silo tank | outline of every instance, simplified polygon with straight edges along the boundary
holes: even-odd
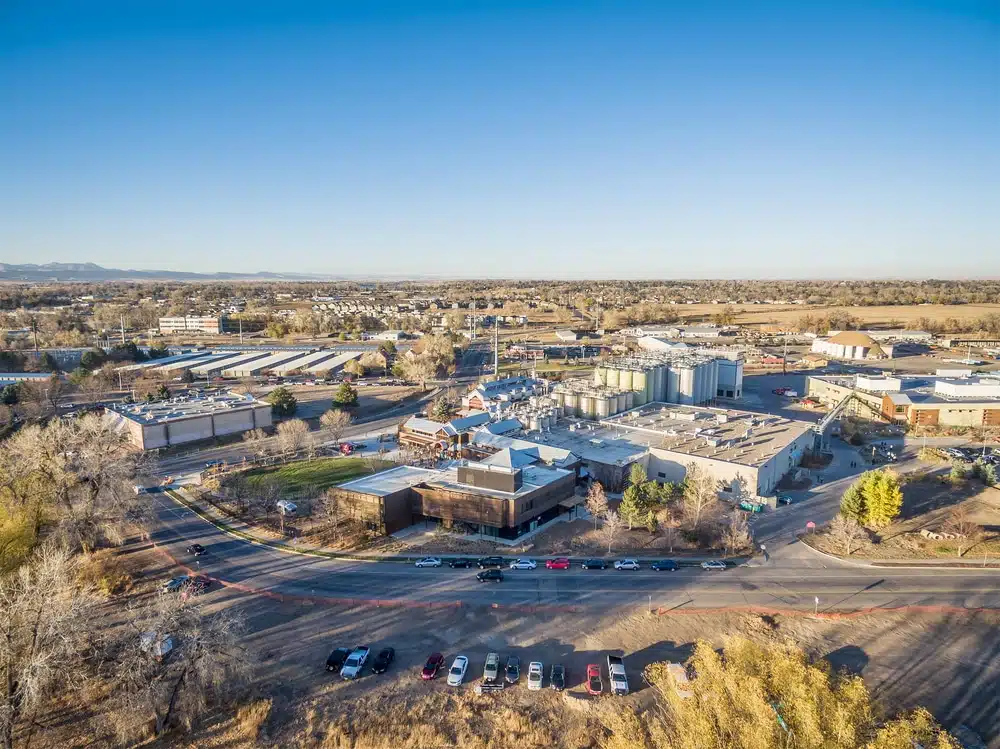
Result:
[[[606,386],[613,388],[620,388],[620,370],[613,368],[606,368],[605,370]]]
[[[616,405],[615,406],[615,413],[620,413],[628,409],[628,404],[627,393],[619,391],[615,396]]]
[[[632,391],[624,391],[623,395],[625,399],[625,407],[621,410],[629,410],[635,407],[634,394]]]
[[[617,397],[613,395],[602,395],[595,398],[596,410],[596,416],[600,419],[607,418],[611,413],[611,409],[610,402]]]
[[[666,399],[668,369],[667,365],[659,365],[656,369],[655,385],[654,390],[654,401],[665,401]]]
[[[680,370],[675,367],[671,367],[667,372],[666,395],[665,401],[671,403],[679,403],[679,388]]]
[[[647,382],[647,372],[638,370],[632,373],[632,385],[631,389],[636,392],[636,402],[640,405],[647,403],[647,396],[646,392]]]
[[[579,396],[575,393],[566,393],[565,395],[564,406],[568,415],[573,416],[577,416],[578,414]]]
[[[590,419],[594,419],[596,416],[595,398],[591,395],[581,395],[580,400],[580,405],[581,415],[585,418]]]
[[[678,391],[678,402],[682,404],[688,405],[692,404],[695,396],[694,385],[695,375],[693,366],[685,366],[680,372]]]
[[[606,367],[597,366],[594,371],[594,383],[601,386],[606,385],[607,379],[607,375],[608,371]]]
[[[618,371],[618,387],[623,390],[633,390],[633,372],[630,370],[624,369]]]

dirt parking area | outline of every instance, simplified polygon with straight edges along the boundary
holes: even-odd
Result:
[[[522,746],[591,747],[597,734],[596,715],[607,698],[588,697],[582,685],[588,663],[601,663],[609,652],[624,654],[633,693],[626,699],[640,709],[649,697],[640,673],[649,662],[686,659],[699,637],[719,646],[732,634],[796,642],[815,657],[827,657],[833,666],[862,674],[871,688],[891,711],[924,704],[947,725],[968,723],[999,747],[1000,698],[997,690],[999,642],[994,634],[1000,615],[950,616],[886,614],[839,621],[815,620],[810,617],[764,617],[740,613],[651,615],[642,610],[609,612],[604,615],[555,614],[539,615],[484,609],[439,610],[387,609],[329,610],[234,597],[228,603],[245,609],[253,629],[247,644],[260,654],[260,693],[274,701],[260,746],[337,747],[507,746],[511,731]],[[565,693],[529,692],[522,681],[498,695],[474,695],[488,652],[519,656],[524,672],[530,660],[566,665],[569,689]],[[329,650],[358,644],[396,648],[396,660],[387,675],[366,674],[349,683],[322,669]],[[441,652],[449,663],[459,653],[471,659],[465,686],[449,689],[441,677],[428,683],[419,679],[419,671],[431,652]],[[222,717],[198,730],[184,746],[233,746],[238,744],[213,744],[208,737],[228,734]],[[377,727],[382,744],[365,731]],[[482,742],[483,734],[491,732],[496,743]]]

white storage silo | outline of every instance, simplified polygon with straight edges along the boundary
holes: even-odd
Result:
[[[609,367],[605,369],[605,379],[607,387],[616,388],[620,388],[620,372],[617,368]]]
[[[579,396],[575,393],[567,392],[564,397],[564,406],[568,415],[573,416],[578,416]]]
[[[595,384],[602,386],[606,385],[607,381],[607,368],[602,366],[597,366],[594,371],[594,380]]]
[[[661,364],[655,367],[654,374],[654,380],[652,401],[664,401],[666,398],[666,380],[668,368],[666,364]]]
[[[693,404],[695,396],[695,374],[694,367],[689,363],[684,363],[679,373],[678,392],[678,401],[680,404],[689,405]]]
[[[618,387],[623,390],[633,390],[633,372],[629,369],[618,370]],[[609,381],[609,387],[611,384]]]
[[[596,417],[599,419],[607,418],[611,413],[611,401],[616,399],[616,395],[602,394],[599,396],[595,397]]]
[[[647,402],[646,392],[647,378],[646,372],[641,370],[637,370],[632,373],[632,385],[631,389],[636,392],[636,401],[640,406]]]
[[[680,369],[679,365],[675,365],[670,367],[667,373],[667,381],[665,402],[674,403],[679,403]]]
[[[596,409],[594,396],[590,394],[581,394],[580,399],[580,410],[583,418],[592,419],[596,418]]]

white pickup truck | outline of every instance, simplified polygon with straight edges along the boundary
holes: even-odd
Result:
[[[612,695],[623,696],[629,694],[629,690],[623,657],[608,655],[607,660]]]

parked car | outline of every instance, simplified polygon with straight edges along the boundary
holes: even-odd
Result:
[[[541,690],[543,683],[543,664],[537,661],[529,663],[529,668],[528,672],[527,685],[529,690]]]
[[[793,503],[793,499],[791,495],[785,494],[777,494],[776,499],[778,504],[789,505]]]
[[[500,659],[499,654],[492,652],[487,655],[482,679],[486,682],[495,682],[499,677]]]
[[[191,577],[187,575],[181,575],[173,578],[164,583],[161,589],[162,592],[178,592],[187,584]]]
[[[336,648],[331,652],[326,661],[326,670],[332,672],[338,672],[343,668],[344,664],[352,651],[345,648]]]
[[[640,566],[637,560],[633,559],[616,560],[613,567],[617,570],[639,570]]]
[[[359,676],[370,653],[370,648],[367,646],[358,646],[349,656],[346,661],[340,672],[341,677],[347,679],[353,679]]]
[[[603,686],[600,667],[598,664],[589,664],[587,667],[587,675],[586,690],[589,695],[600,695],[603,691]]]
[[[607,660],[611,690],[612,695],[623,696],[629,694],[629,688],[626,673],[624,659],[619,656],[608,655]]]
[[[556,691],[564,691],[566,674],[565,669],[561,664],[552,664],[550,671],[550,688]]]
[[[650,564],[650,569],[657,571],[676,571],[678,567],[677,561],[666,559],[664,560],[657,560]]]
[[[503,581],[503,574],[501,570],[497,569],[487,569],[477,573],[477,580],[480,582],[496,582],[498,583]]]
[[[448,561],[448,566],[452,568],[469,568],[473,567],[475,563],[470,559],[461,558],[463,559],[453,559]]]
[[[191,554],[197,557],[203,555],[206,551],[205,547],[198,543],[194,543],[186,547],[186,553]]]
[[[478,560],[476,564],[480,569],[499,568],[506,566],[506,562],[502,557],[496,556],[485,557]]]
[[[436,677],[440,669],[444,667],[445,660],[442,654],[435,652],[430,655],[421,672],[421,680],[431,680]]]
[[[570,568],[570,563],[568,558],[559,558],[555,559],[550,559],[546,561],[545,565],[547,569],[560,569],[564,570]]]
[[[519,680],[520,672],[520,664],[519,657],[515,656],[508,656],[506,663],[504,676],[507,683],[514,684]]]
[[[421,568],[428,567],[440,567],[442,563],[441,559],[433,557],[428,557],[419,560],[415,563],[415,567]]]
[[[516,559],[510,563],[509,568],[515,570],[536,570],[537,564],[534,560],[526,559]]]
[[[448,673],[447,682],[448,686],[460,686],[464,680],[468,665],[468,658],[459,654],[455,659]]]
[[[726,562],[717,560],[713,560],[711,561],[706,561],[701,564],[702,569],[707,570],[726,570]]]
[[[394,649],[391,647],[385,647],[377,655],[372,665],[372,672],[376,674],[381,674],[387,671],[388,668],[394,659]]]
[[[584,561],[581,565],[582,569],[589,570],[594,569],[607,570],[607,561],[600,559],[590,559]]]

